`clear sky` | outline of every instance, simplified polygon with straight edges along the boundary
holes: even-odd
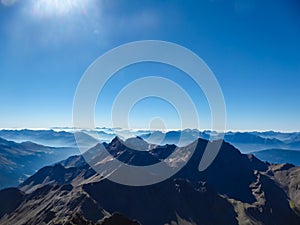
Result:
[[[300,131],[300,4],[298,0],[252,1],[239,0],[235,1],[210,0],[194,1],[144,1],[132,0],[128,1],[104,0],[1,0],[0,11],[0,127],[37,127],[72,126],[72,107],[74,94],[78,83],[85,70],[96,58],[114,47],[128,42],[147,39],[156,39],[174,42],[190,49],[200,56],[208,65],[214,73],[220,84],[225,98],[227,114],[227,129],[232,130],[267,130]],[[125,85],[140,77],[158,74],[171,79],[182,86],[194,100],[200,115],[201,129],[210,129],[210,112],[203,93],[181,72],[167,66],[150,63],[126,68],[115,75],[100,94],[96,109],[96,121],[98,126],[110,126],[110,108],[114,98]],[[142,99],[132,110],[129,120],[138,128],[147,127],[149,120],[159,117],[164,118],[169,127],[176,128],[178,124],[178,114],[171,104],[155,98]]]

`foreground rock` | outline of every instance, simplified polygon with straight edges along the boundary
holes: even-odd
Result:
[[[300,196],[299,192],[300,184],[300,168],[289,164],[273,165],[262,162],[252,155],[244,155],[228,143],[224,143],[217,157],[211,166],[204,172],[198,172],[198,166],[206,145],[207,141],[199,138],[195,153],[183,169],[172,177],[160,183],[148,186],[136,187],[122,185],[114,183],[100,176],[79,156],[74,156],[56,165],[43,168],[23,183],[18,189],[4,190],[0,191],[1,200],[5,195],[5,200],[9,206],[0,203],[0,224],[141,224],[145,225],[162,224],[243,224],[300,225]],[[151,146],[151,150],[145,153],[141,153],[127,148],[122,140],[116,138],[106,146],[109,152],[120,160],[133,165],[145,165],[157,162],[165,158],[177,147],[172,145],[160,146]]]

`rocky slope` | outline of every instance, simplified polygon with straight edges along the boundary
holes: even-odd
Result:
[[[15,186],[36,172],[37,170],[46,165],[53,164],[62,158],[68,157],[71,155],[78,154],[79,150],[76,148],[61,147],[61,148],[45,146],[34,143],[29,141],[18,143],[0,138],[0,189],[7,187]]]
[[[139,224],[149,225],[158,224],[247,224],[294,225],[300,224],[300,197],[299,193],[300,185],[300,168],[289,164],[275,165],[262,162],[252,155],[246,155],[242,154],[230,144],[224,142],[217,157],[207,170],[203,172],[198,171],[199,162],[203,154],[207,141],[202,139],[198,139],[196,150],[190,160],[177,174],[162,182],[153,185],[137,187],[127,186],[115,183],[100,176],[83,160],[82,156],[73,156],[57,165],[45,167],[29,178],[17,189],[7,189],[0,191],[0,199],[5,198],[5,203],[0,203],[0,224]],[[160,146],[148,146],[150,151],[142,152],[129,149],[121,139],[115,138],[106,147],[111,154],[121,161],[134,165],[147,165],[160,161],[172,153],[176,146],[172,145]],[[94,152],[100,146],[96,146],[90,153]]]

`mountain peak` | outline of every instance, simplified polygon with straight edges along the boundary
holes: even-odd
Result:
[[[119,143],[117,142],[121,143],[124,141],[118,136],[116,136],[111,140],[110,144],[115,143]]]

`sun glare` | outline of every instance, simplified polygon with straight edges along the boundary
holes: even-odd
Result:
[[[34,13],[40,16],[61,16],[76,12],[84,13],[85,11],[86,5],[91,1],[75,0],[37,0],[33,2],[33,9]]]

